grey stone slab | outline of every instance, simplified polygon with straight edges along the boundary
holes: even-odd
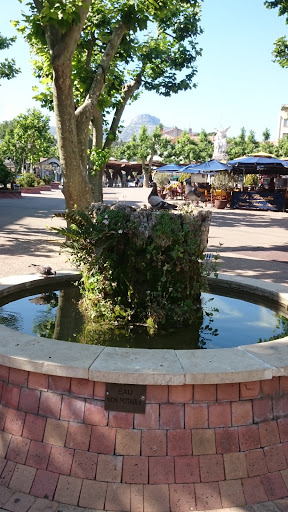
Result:
[[[174,351],[172,350],[155,350],[116,348],[106,347],[93,364],[89,371],[89,378],[92,380],[97,380],[109,382],[133,384],[178,385],[184,384],[184,376],[183,369]]]
[[[212,276],[208,278],[208,282],[211,280],[221,283],[221,281],[237,289],[250,290],[254,290],[260,292],[264,291],[268,293],[270,292],[278,294],[283,294],[283,298],[286,298],[288,301],[288,291],[287,286],[278,283],[274,283],[269,281],[263,281],[259,279],[251,278],[251,277],[228,274],[223,274],[219,273],[216,279]]]
[[[88,369],[103,350],[103,347],[78,344],[58,340],[54,340],[27,335],[0,325],[0,364],[20,369],[53,375],[67,376],[81,378],[88,378]]]
[[[186,350],[176,352],[185,374],[185,384],[210,384],[251,381],[269,379],[273,377],[273,369],[268,360],[264,362],[236,347],[236,348],[206,350],[201,349],[192,351]]]
[[[288,336],[279,340],[265,342],[260,344],[243,346],[241,348],[242,351],[256,358],[264,363],[268,364],[274,367],[273,376],[288,375]]]

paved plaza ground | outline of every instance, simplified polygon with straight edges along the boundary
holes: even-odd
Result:
[[[288,221],[288,213],[239,210],[218,210],[208,204],[207,208],[212,209],[212,222],[209,235],[208,251],[220,253],[220,273],[241,275],[287,285],[288,243],[287,233]],[[60,240],[58,235],[48,228],[55,226],[60,226],[63,220],[53,217],[54,213],[64,211],[66,202],[60,189],[33,195],[23,194],[22,199],[0,199],[0,281],[7,276],[36,273],[31,264],[49,264],[57,271],[73,268],[64,253],[59,254]],[[21,512],[92,512],[92,510],[48,501],[30,496],[4,485],[0,486],[0,511]],[[104,192],[104,202],[120,201],[132,205],[139,206],[147,203],[148,189],[124,188],[106,188]],[[225,512],[288,512],[288,499],[263,504],[240,507],[231,507]]]
[[[288,213],[244,210],[218,210],[208,204],[207,208],[212,209],[212,222],[209,234],[208,251],[220,253],[220,273],[231,273],[287,285],[288,243],[287,229],[288,225]],[[36,271],[30,264],[42,265],[47,263],[57,271],[72,268],[65,253],[59,253],[60,245],[60,240],[57,234],[49,229],[50,227],[64,225],[61,219],[53,217],[54,213],[64,211],[65,203],[61,190],[54,190],[35,195],[23,194],[22,199],[0,199],[0,278],[16,274],[30,274]],[[131,205],[140,206],[147,203],[148,190],[143,188],[104,188],[104,202],[111,202],[121,201]]]

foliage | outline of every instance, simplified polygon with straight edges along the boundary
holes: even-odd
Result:
[[[214,149],[214,146],[212,142],[209,138],[207,133],[203,128],[199,134],[199,138],[197,144],[197,150],[198,152],[197,157],[197,161],[207,161],[212,158],[213,153]]]
[[[191,178],[191,174],[189,173],[183,173],[179,176],[178,180],[179,182],[184,183],[185,181],[186,180],[190,178]]]
[[[206,247],[211,212],[200,211],[198,215],[192,216],[190,204],[182,213],[159,212],[143,209],[138,210],[134,208],[118,204],[111,206],[99,203],[92,205],[88,214],[76,210],[57,215],[67,220],[69,228],[53,228],[59,233],[65,236],[64,246],[70,253],[73,263],[80,267],[83,276],[82,283],[85,294],[84,308],[95,319],[109,323],[116,322],[147,323],[154,328],[189,324],[195,313],[199,311],[200,292],[203,285],[205,264],[203,253]]]
[[[176,141],[174,148],[175,162],[180,164],[182,163],[189,164],[198,160],[197,143],[193,140],[191,138],[188,132],[184,130],[181,135]]]
[[[232,174],[232,172],[228,171],[221,171],[212,177],[212,187],[217,190],[226,190],[233,189],[234,186],[237,181],[237,177]]]
[[[244,127],[242,127],[239,137],[234,137],[227,140],[228,144],[227,151],[228,159],[231,160],[253,153],[258,147],[259,143],[256,141],[254,132],[252,130],[246,138],[246,131]]]
[[[282,68],[288,68],[288,42],[286,36],[282,36],[277,39],[274,44],[274,49],[272,53],[274,57],[274,62],[278,62]],[[286,0],[265,0],[264,5],[269,9],[278,8],[278,16],[287,16],[285,21],[287,25],[288,21],[288,8]]]
[[[265,153],[269,153],[270,155],[274,155],[275,153],[275,148],[278,148],[272,142],[268,141],[260,143],[259,148],[259,150]]]
[[[49,175],[45,176],[43,176],[42,180],[45,185],[50,185],[50,182],[51,184],[53,178]]]
[[[7,132],[11,127],[12,129],[13,124],[13,120],[9,121],[4,121],[0,123],[0,142],[4,139]]]
[[[20,71],[20,69],[16,67],[16,63],[14,59],[10,59],[5,58],[4,61],[0,62],[0,80],[3,79],[7,79],[9,80],[15,77]],[[8,48],[14,43],[16,39],[15,37],[10,37],[12,38],[5,37],[0,34],[0,50],[3,50]]]
[[[262,137],[263,135],[263,142],[265,142],[269,141],[269,140],[271,136],[270,131],[267,127],[263,132]]]
[[[197,71],[195,63],[201,52],[196,41],[202,31],[199,26],[201,2],[182,0],[175,2],[171,0],[138,0],[134,3],[130,0],[92,0],[68,0],[63,3],[52,0],[41,2],[34,0],[27,4],[29,10],[23,14],[24,23],[17,27],[27,40],[34,55],[34,67],[36,76],[41,80],[44,91],[38,91],[37,97],[45,107],[54,108],[61,163],[64,179],[64,192],[67,206],[72,208],[75,204],[84,209],[89,207],[92,196],[102,200],[102,193],[97,188],[101,183],[102,169],[88,180],[87,167],[87,154],[90,122],[93,129],[93,145],[100,150],[108,150],[116,137],[121,118],[126,105],[137,97],[141,88],[166,96],[195,87],[194,77]]]
[[[37,184],[37,179],[34,173],[26,173],[21,177],[17,178],[17,181],[20,186],[25,187],[35,187]]]
[[[3,160],[0,159],[0,184],[2,184],[6,190],[7,186],[7,184],[12,181],[14,176],[12,171],[4,164]]]
[[[278,141],[278,145],[274,147],[274,154],[279,158],[285,157],[286,159],[288,156],[288,137],[283,137]]]
[[[153,176],[153,180],[157,185],[160,189],[165,187],[169,182],[171,177],[171,175],[167,173],[158,172],[156,171]]]
[[[93,147],[90,153],[90,160],[93,165],[92,165],[91,173],[101,170],[106,163],[109,159],[110,154],[110,150],[104,150]]]
[[[257,187],[258,185],[259,180],[259,176],[256,174],[247,174],[245,177],[245,185],[248,186],[253,186]]]
[[[0,145],[0,153],[5,158],[9,158],[15,163],[17,170],[24,169],[25,162],[29,161],[31,167],[40,160],[41,157],[47,156],[51,156],[55,147],[55,140],[50,131],[50,121],[48,116],[45,116],[38,110],[34,108],[27,110],[26,114],[21,114],[13,119],[12,123],[8,125],[3,139]]]
[[[162,136],[163,127],[160,123],[153,131],[152,134],[149,134],[146,126],[144,124],[141,128],[138,137],[134,134],[130,141],[129,141],[121,147],[120,156],[122,159],[123,157],[129,161],[134,160],[142,162],[142,171],[144,174],[145,179],[144,186],[148,186],[148,176],[152,170],[152,166],[155,155],[165,158],[169,151],[171,144],[169,140]]]

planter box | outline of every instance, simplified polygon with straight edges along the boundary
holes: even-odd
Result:
[[[225,199],[215,199],[215,208],[219,209],[223,209],[227,207],[228,201]]]
[[[0,199],[11,199],[9,198],[17,199],[21,198],[21,191],[19,190],[15,190],[7,189],[9,190],[4,189],[0,189]]]
[[[52,189],[58,189],[61,183],[59,182],[52,182],[50,185]]]
[[[40,188],[40,191],[51,191],[51,185],[42,185],[38,188]]]
[[[40,188],[42,187],[38,186],[36,187],[21,187],[21,191],[22,193],[35,194],[39,194],[40,192]]]

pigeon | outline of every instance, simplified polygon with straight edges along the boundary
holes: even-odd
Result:
[[[174,205],[170,203],[167,203],[164,199],[159,196],[158,195],[157,184],[154,182],[152,182],[152,189],[148,197],[148,202],[154,210],[169,210],[176,209],[179,207],[176,205]]]
[[[192,202],[197,202],[202,201],[200,202],[205,202],[205,197],[202,193],[198,191],[197,187],[195,187],[193,188],[191,184],[191,178],[187,178],[189,179],[185,180],[185,196]]]
[[[44,277],[48,277],[56,275],[56,271],[51,268],[51,266],[44,266],[33,264],[29,265],[32,266],[37,267],[39,273]]]

